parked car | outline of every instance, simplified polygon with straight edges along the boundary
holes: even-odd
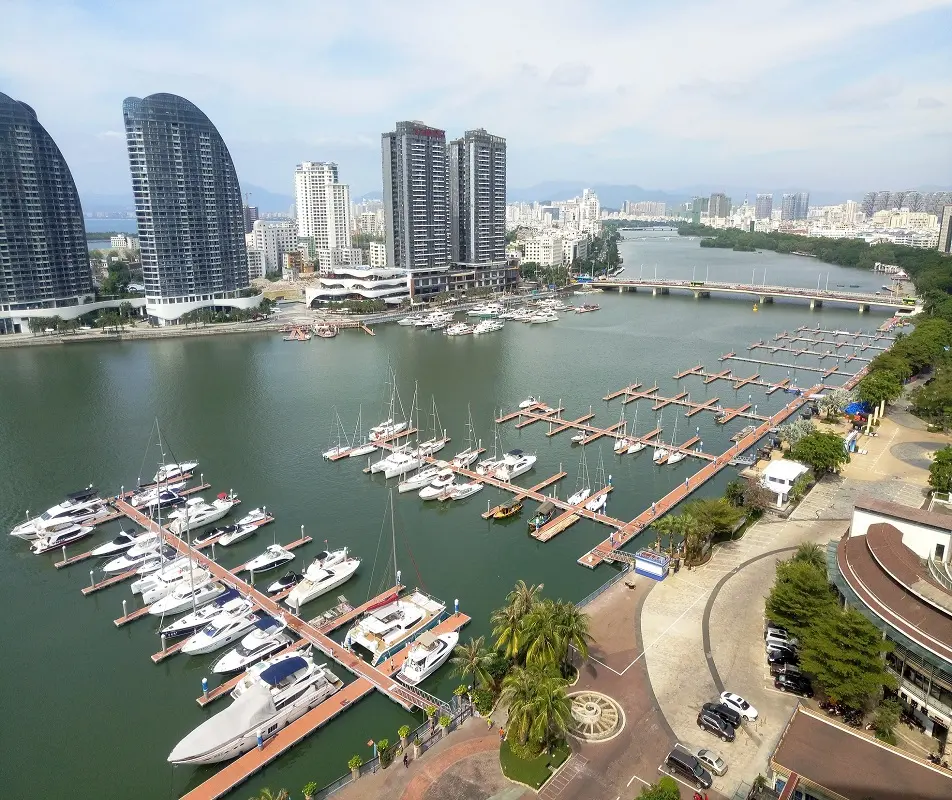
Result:
[[[720,698],[722,704],[738,712],[744,718],[751,721],[756,720],[758,716],[758,712],[751,704],[738,694],[726,691],[721,693]]]
[[[764,632],[765,641],[770,633],[778,633],[782,635],[788,634],[787,629],[768,620],[765,625]]]
[[[730,725],[735,728],[740,727],[742,720],[741,715],[735,710],[721,703],[705,703],[703,709],[719,716]]]
[[[720,737],[724,742],[732,742],[735,738],[735,729],[727,723],[718,715],[708,711],[703,710],[698,714],[697,723],[700,728]]]
[[[691,752],[703,767],[714,775],[722,776],[726,773],[728,766],[724,758],[717,752],[708,748],[701,748]]]
[[[776,645],[766,650],[766,657],[769,665],[788,663],[791,664],[799,664],[799,656],[795,649],[785,646]]]
[[[781,691],[788,692],[808,697],[813,697],[813,690],[812,685],[808,679],[801,675],[789,675],[782,673],[774,677],[774,686]]]
[[[681,776],[695,785],[699,789],[707,789],[711,788],[713,781],[710,773],[691,752],[678,745],[668,755],[665,761],[665,765],[668,770]]]
[[[801,675],[799,667],[793,662],[784,661],[770,662],[768,659],[770,673],[772,677],[780,674],[796,675],[797,676]]]
[[[779,645],[790,647],[796,647],[799,641],[786,632],[782,633],[776,631],[772,631],[767,634],[765,641],[765,645],[767,649]]]

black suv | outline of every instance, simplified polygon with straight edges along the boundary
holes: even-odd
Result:
[[[695,756],[679,747],[675,747],[668,755],[665,762],[666,767],[672,772],[682,776],[695,785],[699,789],[709,789],[712,785],[712,776],[700,763]]]
[[[767,662],[772,671],[775,666],[790,664],[795,665],[799,664],[799,657],[795,650],[781,646],[771,648],[766,651]]]
[[[704,710],[698,713],[697,723],[700,728],[708,731],[719,737],[726,742],[732,742],[735,738],[735,729],[720,716],[710,711]]]
[[[742,720],[741,715],[735,710],[721,703],[705,703],[702,708],[703,711],[717,715],[732,727],[736,728],[740,727]]]
[[[781,691],[786,692],[790,692],[808,697],[813,697],[813,690],[810,682],[805,676],[782,673],[775,676],[774,681],[774,686]]]

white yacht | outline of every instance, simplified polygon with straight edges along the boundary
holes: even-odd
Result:
[[[671,448],[669,452],[667,460],[667,464],[671,465],[679,462],[685,458],[686,454],[684,452]]]
[[[257,532],[259,526],[252,524],[236,524],[236,530],[230,531],[220,536],[216,543],[226,547],[243,540],[251,536]]]
[[[479,458],[479,452],[477,448],[468,448],[454,456],[451,463],[458,468],[466,468]]]
[[[595,513],[602,513],[607,505],[608,493],[606,492],[594,498],[585,505],[586,509]]]
[[[231,759],[256,748],[259,736],[267,740],[338,691],[343,683],[324,667],[315,665],[310,655],[295,652],[274,658],[269,666],[254,673],[254,682],[237,697],[231,706],[208,719],[179,742],[168,756],[168,762],[176,764],[211,764]]]
[[[246,525],[257,525],[269,519],[269,516],[265,507],[258,507],[251,510],[236,522],[239,526]]]
[[[450,657],[459,640],[459,632],[450,632],[437,636],[430,632],[425,632],[417,638],[400,669],[398,677],[404,683],[415,686],[434,672]]]
[[[473,331],[473,335],[477,335],[494,332],[503,329],[505,324],[497,319],[485,319],[476,325]]]
[[[537,324],[555,322],[559,321],[559,318],[557,314],[553,312],[540,311],[533,315],[527,320],[529,324]]]
[[[669,454],[667,449],[663,444],[654,448],[652,459],[653,458],[654,463],[660,465],[665,463],[668,459]]]
[[[184,506],[172,512],[169,516],[170,521],[168,527],[171,532],[178,535],[183,533],[188,529],[195,529],[215,522],[227,515],[237,502],[237,497],[222,492],[211,504],[207,503],[201,498],[190,498]]]
[[[369,440],[376,440],[390,437],[406,429],[408,424],[405,422],[396,422],[392,419],[388,419],[378,425],[371,428],[369,435]]]
[[[642,441],[633,439],[626,452],[629,454],[634,454],[639,452],[645,449],[647,445]]]
[[[495,470],[493,474],[496,478],[507,482],[532,469],[537,459],[536,455],[529,455],[520,450],[512,450],[504,457],[502,465]]]
[[[541,403],[541,399],[531,395],[524,400],[519,403],[519,409],[527,409],[540,403]]]
[[[303,576],[299,573],[290,570],[267,587],[267,591],[272,594],[281,592],[292,587],[303,580]]]
[[[167,505],[168,501],[172,499],[172,494],[166,495],[166,493],[175,493],[175,497],[185,486],[187,482],[183,480],[175,482],[162,484],[161,486],[153,486],[135,493],[128,500],[129,504],[136,508],[141,508],[144,506],[154,506],[165,500]]]
[[[143,576],[132,583],[131,590],[134,594],[140,594],[160,583],[176,576],[188,567],[190,560],[188,556],[177,555],[175,550],[169,546],[165,546],[161,551],[157,550],[156,554],[143,561],[136,573]],[[142,568],[153,558],[157,558],[161,562],[158,567],[146,570]],[[165,557],[170,550],[172,555]]]
[[[146,605],[150,605],[169,595],[184,582],[186,586],[197,585],[209,582],[211,578],[210,573],[200,567],[193,567],[187,557],[183,557],[174,561],[168,566],[133,583],[132,589],[135,594],[138,585],[143,601]]]
[[[264,552],[249,561],[242,567],[241,571],[248,571],[256,574],[274,569],[292,561],[295,557],[295,554],[279,544],[273,544],[268,546]]]
[[[378,664],[407,640],[434,624],[445,609],[445,605],[419,592],[415,592],[408,597],[396,600],[367,613],[347,632],[344,642],[345,647],[360,648],[370,656],[373,664]]]
[[[152,482],[157,484],[160,483],[166,483],[180,479],[191,473],[194,469],[198,467],[199,462],[196,461],[192,462],[187,462],[166,464],[159,469],[153,477]]]
[[[421,466],[422,462],[421,458],[407,453],[399,452],[395,452],[387,459],[382,469],[387,479],[405,475]]]
[[[226,591],[226,585],[209,579],[203,582],[183,580],[168,594],[155,602],[149,605],[149,613],[155,616],[173,615],[185,611],[191,607],[197,607],[212,602]]]
[[[264,614],[255,624],[255,629],[244,636],[239,645],[219,658],[212,667],[212,673],[225,674],[242,670],[261,659],[271,655],[291,643],[292,639],[286,630],[286,624]]]
[[[455,478],[455,473],[450,469],[443,469],[437,475],[429,484],[420,490],[418,494],[421,499],[426,500],[431,500],[436,498],[454,482]]]
[[[591,488],[586,486],[580,489],[568,497],[566,501],[569,505],[578,505],[587,499],[591,493]]]
[[[484,483],[477,481],[473,481],[458,485],[453,489],[448,499],[457,500],[461,500],[476,494],[484,488]]]
[[[377,445],[370,442],[360,444],[353,448],[348,453],[348,457],[353,458],[371,454],[377,449]]]
[[[225,525],[216,527],[212,529],[192,536],[192,544],[197,547],[201,547],[228,534],[233,534],[239,532],[240,525],[232,523]]]
[[[155,572],[163,568],[171,562],[177,557],[177,551],[171,546],[166,544],[145,555],[135,568],[135,575],[146,576]]]
[[[160,633],[169,638],[174,638],[191,635],[199,631],[212,620],[226,611],[234,616],[241,616],[254,610],[254,606],[252,602],[241,597],[238,591],[234,589],[229,589],[213,602],[195,610],[183,616],[166,626],[160,629]]]
[[[157,534],[147,533],[138,534],[121,530],[118,535],[108,542],[92,550],[90,555],[97,556],[105,556],[129,550],[138,544],[150,543],[154,545],[158,543],[158,538]]]
[[[40,554],[57,549],[86,537],[94,532],[94,526],[85,526],[74,523],[63,523],[56,526],[57,530],[50,529],[46,534],[32,541],[30,550],[35,554]]]
[[[320,563],[310,565],[304,573],[303,580],[296,584],[287,598],[286,602],[292,610],[299,610],[301,606],[343,584],[355,574],[361,563],[359,559],[347,558],[343,560],[332,564]]]
[[[589,434],[584,430],[576,434],[571,437],[571,444],[580,444],[585,441]]]
[[[383,471],[389,466],[394,455],[399,453],[406,454],[410,448],[406,445],[399,445],[394,447],[388,452],[385,450],[385,455],[370,465],[370,472],[373,474]]]
[[[446,328],[445,333],[448,336],[459,336],[472,334],[476,330],[474,326],[463,323],[458,323]]]
[[[182,647],[182,652],[188,655],[196,655],[213,652],[242,639],[255,625],[259,619],[258,615],[254,613],[248,613],[241,615],[233,615],[226,610],[221,612],[201,630],[190,637]]]
[[[102,567],[102,571],[107,574],[124,572],[140,566],[150,559],[159,557],[161,548],[157,537],[150,546],[141,546],[137,545],[107,561]]]
[[[58,525],[86,525],[93,524],[111,513],[111,509],[98,496],[98,491],[91,486],[84,490],[67,495],[64,501],[50,508],[38,517],[31,518],[16,526],[10,531],[10,535],[26,540],[32,540],[46,535]]]
[[[398,321],[398,325],[405,326],[413,326],[420,317],[416,315],[412,315],[403,318]]]
[[[438,476],[441,470],[441,466],[437,465],[423,467],[414,474],[407,477],[398,484],[398,492],[401,493],[417,490],[427,485]]]

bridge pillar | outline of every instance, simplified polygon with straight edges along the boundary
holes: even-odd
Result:
[[[701,296],[701,292],[698,290],[694,290],[693,292],[695,300],[699,299]]]
[[[652,287],[652,296],[657,296],[659,293],[659,287]]]
[[[813,310],[817,308],[821,308],[823,304],[821,299],[815,298],[811,298],[810,305],[810,309]]]
[[[760,295],[760,304],[762,305],[770,303],[771,305],[773,302],[773,296]]]
[[[868,304],[864,304],[860,303],[858,308],[858,312],[861,314],[866,313],[870,311],[870,305]]]

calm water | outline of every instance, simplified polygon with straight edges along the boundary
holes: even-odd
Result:
[[[108,219],[88,218],[84,220],[87,234],[110,231],[117,231],[134,234],[137,233],[137,224],[135,219]],[[87,243],[90,250],[97,249],[109,249],[109,237],[101,239],[89,239]]]
[[[828,328],[871,328],[883,317],[779,303],[754,313],[745,301],[602,294],[600,313],[565,316],[553,326],[509,325],[491,336],[455,338],[394,326],[379,329],[376,337],[348,332],[331,341],[285,344],[277,334],[0,350],[0,530],[7,531],[28,510],[38,512],[91,481],[111,492],[153,473],[159,452],[145,449],[153,420],[158,416],[174,456],[199,458],[212,493],[233,488],[244,499],[243,509],[266,504],[278,521],[220,558],[237,565],[273,541],[292,541],[303,524],[316,542],[298,554],[299,569],[324,543],[346,544],[364,561],[357,578],[340,589],[353,603],[362,601],[390,578],[386,482],[363,475],[354,460],[325,464],[318,453],[328,445],[336,408],[350,429],[362,404],[365,423],[374,424],[383,416],[387,362],[392,362],[407,406],[417,380],[423,420],[435,395],[442,424],[454,438],[444,454],[463,449],[468,406],[479,436],[491,443],[493,410],[513,407],[530,392],[564,404],[573,418],[594,407],[597,424],[617,421],[621,406],[600,401],[602,395],[635,380],[673,392],[672,374],[701,360],[712,368],[721,354],[778,331],[820,321]],[[207,715],[194,702],[213,657],[175,657],[156,667],[148,657],[160,644],[149,618],[117,630],[112,623],[130,592],[126,584],[84,599],[79,593],[93,562],[55,572],[51,557],[35,557],[18,541],[2,534],[0,541],[2,621],[6,682],[3,735],[2,781],[8,796],[174,798],[212,772],[168,766],[164,758],[175,743]],[[478,513],[502,497],[489,488],[464,502],[440,507],[408,494],[396,497],[397,558],[406,584],[418,584],[474,617],[465,636],[488,634],[487,615],[517,579],[545,583],[549,595],[577,601],[612,576],[608,566],[593,572],[576,565],[575,560],[607,534],[594,523],[583,521],[544,546],[525,535],[526,512],[510,524],[487,524]],[[875,276],[788,256],[699,249],[698,243],[655,235],[621,245],[629,274],[658,265],[659,275],[685,277],[709,264],[711,279],[745,279],[753,268],[768,270],[768,281],[815,287],[820,267],[832,282],[876,288]],[[323,784],[343,773],[350,754],[368,755],[367,739],[389,737],[410,717],[383,697],[371,696],[276,763],[235,795],[245,797],[264,784],[298,791],[310,779]],[[616,486],[608,512],[627,520],[696,469],[692,460],[657,469],[645,453],[619,461],[606,443],[602,455]],[[500,428],[503,445],[538,452],[536,470],[516,480],[527,486],[565,466],[561,497],[574,490],[578,458],[566,435],[547,439],[540,424],[518,432],[510,425]],[[699,426],[706,450],[723,449],[742,421],[717,429],[705,413],[689,420],[678,416],[678,438],[684,440]],[[726,406],[739,399],[727,383],[681,382],[695,400],[718,395]],[[649,403],[626,408],[642,432],[655,426]],[[424,687],[448,697],[458,682],[444,671]],[[751,391],[762,412],[780,407],[785,397]],[[333,595],[306,606],[309,617],[334,604]],[[675,415],[670,409],[663,418],[666,437],[671,436]],[[98,544],[119,529],[116,522],[93,539]],[[705,490],[715,494],[731,476],[725,474]],[[600,449],[593,444],[587,453],[594,472]],[[766,367],[761,374],[780,379],[786,370]],[[751,374],[754,365],[736,365],[737,374]]]

